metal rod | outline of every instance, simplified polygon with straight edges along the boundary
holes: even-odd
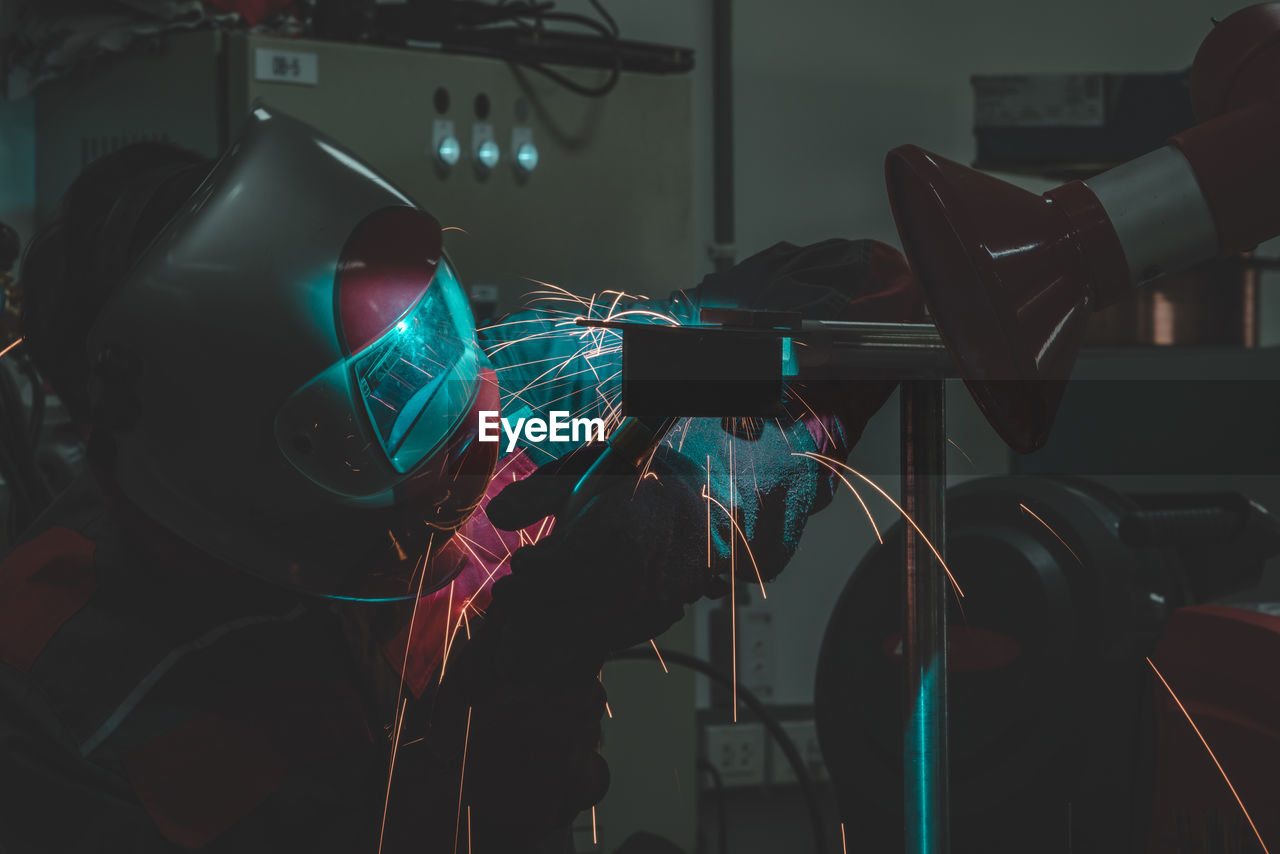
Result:
[[[718,330],[726,334],[768,336],[792,339],[795,357],[803,380],[853,380],[876,379],[888,380],[929,379],[958,376],[955,364],[935,326],[930,323],[890,323],[805,320],[795,328],[755,328],[730,324],[683,327],[662,327],[649,324],[579,316],[575,321],[578,326],[613,329],[624,333],[639,326],[651,334],[657,331],[672,334]],[[716,340],[708,338],[708,346]]]
[[[888,380],[933,379],[957,375],[955,364],[933,323],[885,323],[822,321],[804,321],[794,334],[795,352],[802,376],[807,379],[884,379]]]
[[[905,849],[908,854],[947,854],[949,847],[947,660],[947,603],[951,592],[943,565],[909,524],[905,528],[905,569],[903,577],[903,622],[905,681],[904,714],[904,747]],[[945,559],[946,413],[944,380],[915,380],[901,384],[903,509]]]

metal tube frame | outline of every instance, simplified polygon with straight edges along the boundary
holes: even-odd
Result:
[[[950,594],[945,568],[928,543],[945,559],[946,527],[946,391],[944,379],[905,381],[901,387],[902,507],[920,528],[919,534],[909,525],[904,525],[903,624],[903,660],[905,675],[903,731],[905,850],[909,854],[945,854],[949,849],[949,773],[947,659],[947,598]]]
[[[904,525],[903,624],[905,695],[903,699],[905,850],[908,854],[946,854],[949,850],[949,782],[947,660],[947,604],[951,593],[945,567],[946,529],[946,377],[956,375],[956,368],[933,323],[885,323],[805,321],[796,329],[758,329],[762,333],[793,335],[805,344],[801,358],[801,379],[891,379],[901,381],[901,419],[902,509],[920,530]],[[627,323],[579,319],[579,324],[626,329]]]

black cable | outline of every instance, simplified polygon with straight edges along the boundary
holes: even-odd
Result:
[[[522,55],[508,50],[496,49],[478,45],[456,44],[448,44],[443,47],[447,52],[486,57],[500,60],[535,72],[547,77],[571,92],[587,97],[602,97],[612,91],[616,86],[620,76],[620,63],[611,69],[609,78],[603,83],[595,87],[584,86],[534,60],[526,58]]]
[[[542,75],[568,90],[585,97],[601,97],[612,91],[617,85],[622,68],[622,52],[618,45],[619,29],[616,21],[598,0],[588,0],[602,19],[597,20],[581,14],[553,11],[552,3],[520,4],[514,8],[507,8],[501,1],[492,8],[501,14],[493,16],[492,21],[513,20],[522,31],[546,32],[545,23],[550,21],[577,25],[594,31],[602,42],[615,44],[613,63],[607,81],[597,86],[585,86],[546,66],[541,58],[515,47],[496,44],[510,33],[511,29],[478,29],[468,32],[468,41],[446,42],[444,48],[449,51],[498,59],[523,67]],[[523,22],[524,18],[532,19],[535,26],[531,27]]]
[[[711,762],[704,758],[699,758],[696,763],[696,767],[706,772],[712,777],[716,800],[718,854],[728,854],[728,814],[725,789],[722,776],[717,768]]]
[[[756,715],[782,751],[796,776],[810,816],[815,854],[826,854],[826,833],[822,814],[811,779],[795,744],[754,693],[740,685],[736,685],[737,696]],[[707,662],[694,656],[678,651],[660,650],[663,661],[676,663],[698,672],[727,687],[735,688],[734,681]],[[612,653],[607,660],[653,660],[653,647],[638,647]]]
[[[589,0],[591,6],[594,8],[611,31],[615,39],[619,34],[619,28],[615,20],[609,12],[605,9],[600,0]]]

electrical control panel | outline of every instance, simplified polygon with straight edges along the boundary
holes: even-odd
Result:
[[[688,75],[624,72],[608,96],[582,97],[545,78],[499,61],[427,50],[274,38],[246,33],[195,32],[167,36],[147,52],[105,59],[93,71],[41,87],[36,106],[38,216],[47,222],[74,176],[95,158],[135,140],[166,140],[212,157],[232,141],[256,100],[314,125],[366,160],[447,227],[445,246],[467,285],[496,287],[502,312],[519,306],[523,294],[549,283],[581,294],[612,288],[659,297],[692,284],[690,82]],[[607,71],[563,68],[564,73],[585,84],[600,83]]]

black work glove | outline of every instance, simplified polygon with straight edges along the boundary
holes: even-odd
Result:
[[[708,568],[706,503],[696,488],[705,475],[690,459],[660,445],[643,475],[616,476],[573,520],[558,519],[552,535],[513,554],[511,574],[494,584],[493,599],[508,611],[512,668],[541,670],[540,664],[524,660],[546,648],[556,651],[555,667],[568,665],[595,673],[608,653],[650,641],[683,617],[685,605],[721,591],[724,582],[715,575],[723,566],[715,553]],[[594,444],[543,466],[528,478],[510,485],[491,501],[486,511],[493,524],[512,531],[526,527],[562,508],[574,486],[605,447]]]

